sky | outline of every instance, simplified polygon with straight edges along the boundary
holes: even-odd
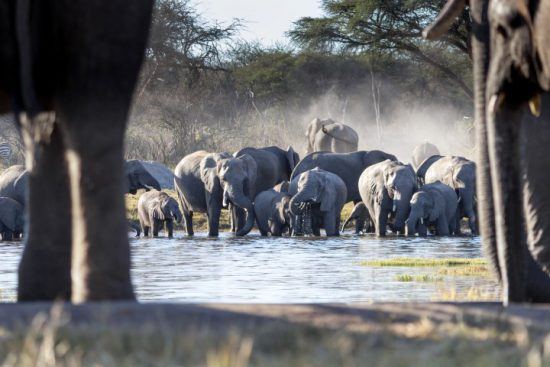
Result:
[[[258,40],[265,44],[272,44],[278,42],[287,42],[288,40],[284,33],[290,29],[293,22],[302,17],[308,16],[315,17],[321,15],[320,0],[197,0],[196,3],[198,11],[207,19],[214,19],[225,23],[231,21],[236,18],[243,20],[246,27],[241,33],[239,37],[249,40]]]

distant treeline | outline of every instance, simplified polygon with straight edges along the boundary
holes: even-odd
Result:
[[[409,111],[440,107],[450,111],[446,116],[451,120],[460,120],[464,116],[471,116],[471,76],[467,30],[470,25],[467,15],[453,30],[448,38],[439,44],[424,42],[420,37],[421,28],[434,18],[445,1],[415,0],[408,1],[352,0],[323,0],[324,16],[320,18],[302,18],[287,32],[293,43],[268,47],[239,40],[238,34],[246,25],[237,20],[229,24],[221,24],[201,17],[193,3],[187,0],[158,0],[145,61],[137,91],[127,139],[127,157],[154,160],[173,166],[186,154],[199,149],[234,152],[243,146],[293,145],[299,150],[305,146],[304,127],[313,117],[328,117],[349,123],[371,137],[388,135],[394,123]],[[2,129],[7,138],[12,139],[13,130]]]

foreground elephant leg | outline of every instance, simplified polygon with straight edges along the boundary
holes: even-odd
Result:
[[[109,129],[85,129],[81,127],[73,131],[68,157],[71,187],[73,228],[73,252],[72,259],[73,301],[78,302],[121,299],[134,299],[133,289],[130,279],[130,252],[128,239],[125,233],[125,215],[123,170],[124,164],[122,152],[123,140],[123,128],[108,133]]]
[[[183,215],[185,224],[186,232],[188,236],[192,236],[194,235],[193,224],[193,212],[188,210],[185,210],[184,208]]]
[[[56,123],[49,138],[38,143],[32,142],[29,129],[22,128],[27,151],[27,168],[29,172],[29,182],[27,206],[27,230],[25,236],[25,245],[18,272],[18,301],[52,300],[57,299],[70,300],[71,294],[71,226],[70,199],[68,175],[64,155],[64,144],[59,127]]]
[[[173,222],[172,220],[168,220],[167,222],[166,220],[166,228],[168,235],[169,238],[173,238]]]
[[[220,207],[214,205],[210,205],[209,207],[208,205],[208,235],[211,237],[218,237],[219,233],[219,224],[221,213],[221,208],[218,208]]]
[[[526,252],[522,229],[522,200],[520,178],[519,126],[523,113],[506,106],[489,119],[489,149],[491,164],[494,204],[496,219],[496,229],[499,267],[501,272],[501,280],[503,291],[503,299],[505,304],[512,302],[524,302],[526,298]]]

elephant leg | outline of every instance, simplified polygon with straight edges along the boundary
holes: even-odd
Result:
[[[38,127],[23,126],[22,131],[27,152],[28,192],[26,211],[28,231],[25,235],[25,245],[18,271],[18,280],[17,297],[18,301],[52,301],[56,299],[71,300],[71,210],[68,173],[65,159],[64,142],[59,125],[55,123],[49,139],[38,142],[33,141],[34,132]]]
[[[236,219],[236,232],[240,231],[243,227],[244,228],[246,221],[246,214],[244,210],[242,208],[234,206],[235,215]]]
[[[185,224],[186,233],[189,237],[194,235],[193,224],[193,212],[186,208],[185,208],[183,212],[183,216]]]
[[[337,219],[337,215],[334,215],[336,214],[330,212],[326,212],[323,216],[323,221],[326,234],[328,237],[332,237],[339,236],[339,224]]]
[[[5,230],[2,235],[2,239],[5,241],[12,241],[13,239],[13,232],[9,230]]]
[[[217,204],[215,204],[211,203],[208,207],[207,209],[208,213],[208,231],[209,231],[208,235],[211,237],[218,237],[219,233],[219,225],[221,213],[221,207]]]
[[[153,237],[157,237],[159,236],[159,232],[161,229],[162,224],[163,222],[159,220],[151,218],[152,231]]]
[[[78,302],[120,299],[135,299],[130,277],[130,249],[126,230],[125,207],[123,191],[123,137],[122,130],[115,138],[109,138],[109,129],[95,128],[96,134],[89,129],[75,129],[73,145],[68,155],[71,184],[73,223],[73,301]],[[104,134],[104,137],[96,136],[91,139],[89,135]]]
[[[149,233],[150,227],[148,226],[144,226],[142,227],[143,231],[144,237],[149,237]]]
[[[380,207],[376,209],[377,213],[376,216],[375,229],[377,236],[381,237],[386,236],[387,226],[388,215],[388,211],[384,210]]]
[[[302,236],[304,235],[303,226],[303,217],[300,213],[300,215],[295,215],[294,218],[294,224],[292,228],[292,235],[295,236]]]
[[[442,214],[438,219],[436,223],[436,231],[438,236],[449,236],[449,225],[446,218]]]
[[[355,222],[355,234],[361,234],[363,231],[365,227],[365,220],[364,220],[361,218],[357,218]]]
[[[171,238],[173,238],[173,221],[171,220],[167,220],[166,223],[166,229],[168,233],[168,237]]]
[[[489,150],[490,154],[495,214],[499,266],[501,271],[501,279],[504,303],[515,302],[524,302],[526,298],[526,261],[525,242],[523,237],[522,200],[522,194],[520,182],[520,162],[519,126],[524,111],[514,110],[505,104],[489,122]]]

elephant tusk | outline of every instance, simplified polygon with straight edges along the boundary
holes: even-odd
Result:
[[[535,94],[537,95],[533,96],[529,102],[529,107],[531,112],[533,116],[538,117],[542,116],[541,115],[541,98],[540,94]]]
[[[491,115],[493,115],[500,110],[505,100],[505,96],[504,92],[501,92],[501,93],[493,95],[490,100],[488,106],[488,110]]]
[[[394,200],[392,210],[394,212],[398,211],[397,210],[397,204]]]
[[[424,223],[424,219],[422,218],[421,217],[420,221],[423,226]]]

